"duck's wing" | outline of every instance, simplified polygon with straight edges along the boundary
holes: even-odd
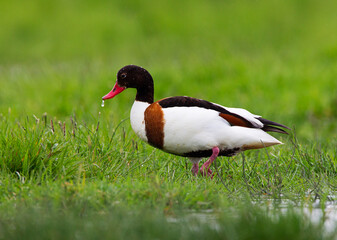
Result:
[[[234,126],[238,126],[250,128],[257,128],[261,129],[265,131],[269,131],[287,134],[287,132],[281,128],[289,129],[287,126],[265,119],[258,115],[253,114],[246,110],[241,108],[228,108],[208,101],[190,97],[182,96],[178,96],[176,97],[171,97],[163,99],[158,101],[158,103],[162,108],[181,107],[198,107],[202,108],[209,109],[219,112],[219,116],[225,119],[230,125]]]

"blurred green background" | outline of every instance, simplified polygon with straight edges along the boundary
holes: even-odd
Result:
[[[252,112],[293,127],[299,137],[310,140],[319,139],[336,139],[337,99],[337,3],[331,0],[323,1],[314,0],[258,1],[203,1],[199,0],[147,1],[113,1],[67,0],[51,1],[36,0],[28,1],[10,1],[0,0],[0,112],[5,115],[9,110],[14,117],[40,116],[44,113],[62,120],[74,114],[85,120],[96,119],[100,110],[104,120],[117,123],[128,115],[135,93],[131,90],[106,103],[105,109],[100,107],[101,97],[109,91],[114,84],[116,72],[126,64],[141,65],[150,71],[155,81],[155,99],[175,95],[186,95],[206,99],[226,106],[246,108]]]

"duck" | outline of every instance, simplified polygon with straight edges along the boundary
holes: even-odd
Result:
[[[210,167],[217,157],[222,156],[231,157],[243,151],[264,148],[283,143],[266,132],[274,132],[284,134],[289,134],[285,129],[290,129],[285,125],[265,119],[242,108],[233,108],[227,107],[201,99],[185,96],[180,96],[168,97],[160,100],[154,101],[154,83],[151,75],[145,68],[135,65],[128,65],[123,67],[118,71],[116,82],[112,89],[109,93],[102,97],[103,102],[116,96],[128,88],[136,88],[136,96],[130,112],[130,121],[132,129],[139,138],[152,146],[165,152],[179,156],[186,157],[192,162],[192,174],[196,177],[199,173],[203,176],[210,176],[213,178],[213,173]],[[204,158],[208,159],[199,169],[199,162]]]

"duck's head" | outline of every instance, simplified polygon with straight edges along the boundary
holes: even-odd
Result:
[[[117,80],[114,86],[110,92],[106,95],[101,98],[104,100],[111,99],[123,91],[127,88],[136,88],[137,90],[136,101],[142,101],[152,103],[153,101],[153,81],[152,77],[149,72],[145,69],[141,67],[134,65],[127,65],[119,70],[117,74]]]

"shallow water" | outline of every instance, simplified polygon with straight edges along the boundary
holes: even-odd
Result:
[[[324,229],[326,233],[333,233],[337,228],[337,201],[331,201],[325,202],[324,208],[321,207],[321,203],[318,199],[311,206],[294,206],[294,203],[288,200],[282,200],[282,202],[275,207],[269,203],[274,200],[268,201],[255,203],[263,209],[265,207],[267,212],[267,208],[271,209],[276,208],[280,210],[279,213],[270,210],[272,217],[276,217],[279,214],[286,213],[291,209],[296,213],[300,215],[303,214],[315,224],[323,224]],[[198,221],[203,224],[209,224],[209,226],[215,230],[219,230],[221,226],[218,221],[218,214],[220,213],[210,209],[209,210],[195,211],[190,211],[186,213],[182,219],[170,216],[171,217],[167,217],[167,221],[172,223],[189,222],[194,219]],[[197,226],[189,225],[189,227],[194,230],[198,231]],[[235,215],[235,209],[228,210]],[[336,197],[332,197],[331,199],[336,199]]]
[[[317,200],[314,204],[313,208],[311,209],[307,207],[304,207],[303,210],[304,214],[310,218],[313,223],[318,223],[323,222],[325,230],[328,232],[330,232],[334,231],[337,227],[337,202],[330,202],[325,204],[325,208],[323,210],[320,206],[320,202]]]
[[[284,200],[277,206],[281,211],[286,213],[291,207],[295,212],[299,214],[303,214],[310,219],[313,223],[317,224],[322,223],[326,231],[326,232],[330,232],[334,231],[337,227],[337,200],[326,201],[323,206],[321,201],[317,199],[311,206],[294,206],[294,202],[288,200]],[[336,199],[336,196],[329,196],[329,199]]]

